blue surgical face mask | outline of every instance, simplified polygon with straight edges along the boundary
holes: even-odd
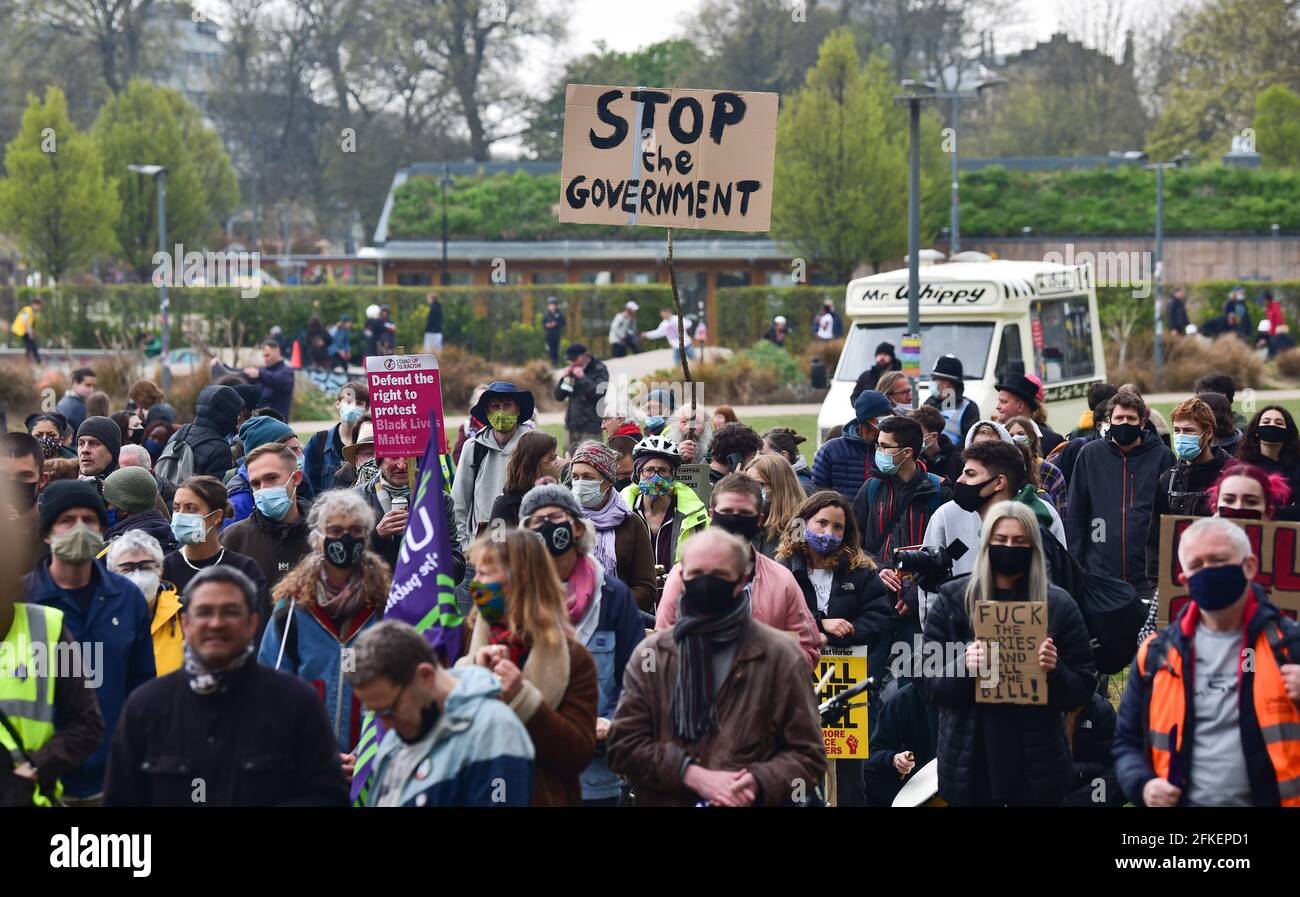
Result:
[[[582,507],[590,509],[597,509],[604,503],[605,497],[601,488],[602,482],[595,480],[574,480],[572,484],[572,490],[577,500]]]
[[[898,471],[900,465],[896,461],[895,456],[888,453],[881,449],[877,448],[875,455],[875,460],[876,468],[883,474],[888,475],[892,475]]]
[[[203,543],[207,537],[206,516],[190,513],[176,512],[173,516],[171,522],[171,529],[178,542],[184,545],[193,545]]]
[[[305,452],[302,454],[297,454],[296,459],[297,467],[299,471],[303,471],[305,467]]]
[[[364,413],[360,407],[354,404],[345,404],[340,407],[339,413],[341,421],[348,424],[352,424],[360,420]]]
[[[1173,448],[1179,459],[1186,461],[1190,461],[1200,455],[1202,451],[1201,436],[1188,434],[1175,434],[1173,438]]]
[[[254,499],[257,510],[267,517],[274,520],[283,520],[293,503],[288,493],[287,486],[277,486],[258,490],[254,492]]]
[[[667,421],[665,416],[651,416],[646,419],[646,425],[649,430],[658,430],[663,428]]]

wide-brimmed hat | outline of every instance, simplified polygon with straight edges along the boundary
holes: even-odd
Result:
[[[964,382],[964,372],[961,360],[955,355],[949,354],[940,357],[936,360],[930,375],[931,379],[937,377],[957,382]]]
[[[347,462],[356,465],[356,455],[359,447],[368,446],[373,448],[374,444],[373,426],[371,421],[366,420],[359,423],[354,443],[343,446],[342,452]]]
[[[1038,386],[1030,380],[1024,374],[1012,373],[1004,376],[995,386],[996,390],[1009,392],[1020,398],[1033,410],[1037,409],[1039,403],[1037,398]]]
[[[471,416],[488,425],[486,408],[491,399],[513,398],[519,406],[519,413],[518,422],[522,424],[532,418],[535,410],[535,401],[531,392],[517,388],[514,384],[506,381],[493,381],[480,397],[478,402],[470,409]]]

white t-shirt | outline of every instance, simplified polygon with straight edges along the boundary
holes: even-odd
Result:
[[[817,337],[822,340],[831,340],[834,336],[834,316],[828,312],[822,315],[819,322]]]
[[[815,590],[818,611],[823,614],[827,613],[833,582],[833,570],[829,568],[812,568],[808,570],[809,579]]]

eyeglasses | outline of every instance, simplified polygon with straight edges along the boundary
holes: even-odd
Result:
[[[561,524],[567,522],[570,518],[565,512],[557,510],[546,514],[536,514],[528,516],[522,521],[522,525],[526,528],[531,529],[537,529],[544,523]]]
[[[672,472],[671,468],[666,466],[662,467],[652,467],[648,465],[642,468],[642,478],[650,476],[657,475],[665,477],[671,476]]]
[[[113,572],[125,575],[136,572],[152,572],[161,573],[162,568],[161,565],[154,561],[143,561],[134,563],[126,562],[119,564]]]
[[[403,685],[399,690],[396,696],[388,708],[380,709],[373,710],[375,716],[382,719],[390,719],[395,715],[397,707],[407,686]]]
[[[249,614],[248,609],[241,605],[224,605],[216,607],[204,606],[188,612],[189,616],[198,621],[207,622],[218,618],[237,622],[247,618]]]

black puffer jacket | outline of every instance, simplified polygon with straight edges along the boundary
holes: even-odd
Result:
[[[946,658],[955,653],[956,668],[945,665],[941,675],[924,677],[923,684],[931,702],[939,708],[938,767],[940,795],[951,804],[974,805],[990,802],[989,774],[982,727],[986,712],[1011,709],[1025,762],[1017,777],[1016,802],[1060,804],[1077,782],[1072,758],[1066,739],[1062,714],[1089,701],[1096,687],[1095,670],[1087,629],[1079,609],[1066,592],[1052,585],[1048,589],[1048,632],[1058,651],[1058,667],[1047,676],[1048,698],[1046,707],[976,704],[976,676],[968,674],[964,664],[965,646],[975,638],[965,608],[965,592],[969,575],[944,583],[926,618],[924,643],[934,643]]]
[[[599,409],[610,378],[607,367],[600,360],[592,358],[583,369],[583,378],[573,378],[573,389],[571,393],[563,388],[568,377],[563,378],[557,383],[554,393],[556,400],[568,402],[565,417],[565,426],[567,430],[579,432],[598,432],[601,428],[603,417]]]
[[[892,604],[889,591],[881,580],[877,571],[869,568],[848,569],[848,560],[842,557],[833,574],[829,603],[825,613],[818,610],[816,591],[810,578],[807,559],[802,552],[781,561],[793,574],[804,595],[804,599],[819,628],[827,637],[829,646],[844,648],[861,645],[875,645],[888,636],[892,617]],[[823,624],[826,619],[844,619],[853,624],[853,633],[847,637],[837,637],[824,630]]]
[[[173,438],[181,439],[190,446],[195,456],[195,473],[214,476],[220,479],[235,466],[233,457],[226,439],[235,433],[237,417],[244,407],[243,398],[232,387],[215,385],[203,388],[197,400],[195,422],[181,428]]]

